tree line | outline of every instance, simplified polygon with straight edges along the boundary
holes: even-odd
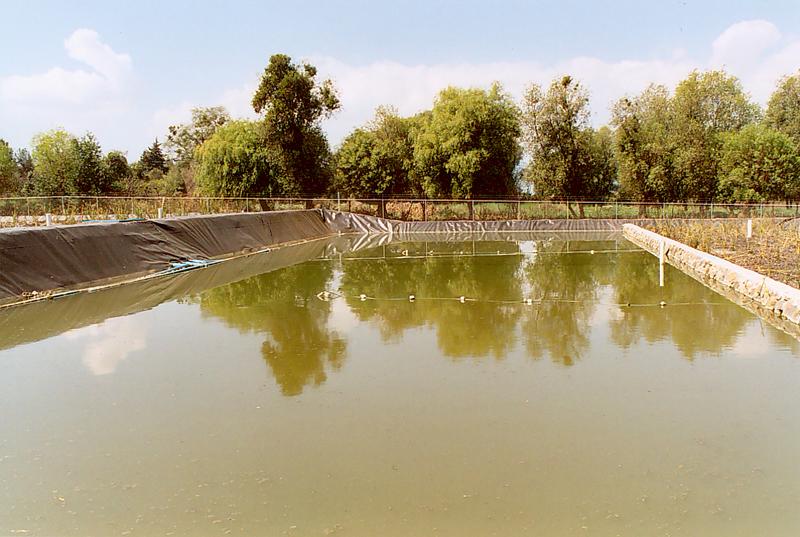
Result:
[[[315,66],[278,54],[271,57],[251,101],[257,120],[233,120],[223,107],[195,108],[190,123],[171,126],[163,144],[156,139],[134,163],[121,151],[104,152],[91,132],[79,137],[59,129],[35,135],[30,148],[15,151],[0,139],[0,195],[193,195],[279,197],[337,195],[363,198],[416,197],[461,199],[522,196],[544,199],[604,201],[614,199],[642,202],[720,201],[747,202],[796,199],[800,194],[800,73],[782,78],[764,110],[751,100],[737,79],[723,71],[694,71],[672,90],[662,85],[651,85],[638,95],[624,97],[613,104],[610,125],[596,129],[591,126],[588,89],[570,75],[557,78],[546,88],[532,83],[518,103],[497,83],[486,89],[448,87],[438,94],[430,109],[405,118],[390,106],[379,107],[370,122],[354,130],[332,151],[320,124],[342,106],[332,81],[318,80]]]

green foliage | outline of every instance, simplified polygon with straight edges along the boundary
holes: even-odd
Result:
[[[268,146],[273,165],[280,168],[279,178],[282,191],[290,195],[319,194],[328,190],[332,177],[332,167],[330,149],[320,126],[320,121],[329,116],[341,106],[332,83],[328,79],[318,84],[316,80],[317,71],[315,67],[307,63],[299,65],[292,63],[291,58],[281,53],[271,57],[252,100],[253,110],[263,114],[263,143]]]
[[[724,201],[743,202],[790,198],[800,194],[800,156],[791,138],[787,135],[760,124],[753,124],[745,127],[737,132],[726,133],[723,137],[723,146],[720,167],[720,196]]]
[[[273,196],[282,194],[281,187],[275,177],[270,153],[263,143],[263,127],[259,122],[243,121],[229,121],[217,130],[212,136],[197,149],[198,168],[196,177],[198,189],[206,195],[225,196]]]
[[[127,191],[132,172],[126,157],[122,152],[116,151],[111,151],[105,156],[103,164],[106,175],[106,179],[109,189],[123,192]]]
[[[101,148],[92,134],[88,133],[82,137],[73,139],[74,149],[78,164],[78,169],[74,187],[74,193],[85,195],[102,195],[110,193],[112,189],[112,184],[107,174]]]
[[[414,118],[400,118],[394,110],[386,108],[379,108],[373,121],[365,128],[357,129],[344,140],[336,155],[336,189],[346,195],[363,198],[419,194],[418,190],[412,191],[409,176],[413,163],[413,143],[411,137],[411,131]]]
[[[50,195],[54,196],[75,194],[80,166],[80,161],[77,153],[75,137],[62,129],[57,129],[36,135],[32,142],[33,149],[32,158],[34,167],[33,176],[32,193],[39,195]]]
[[[414,131],[414,172],[428,197],[468,198],[514,194],[517,190],[515,171],[521,157],[521,149],[517,141],[520,133],[517,107],[498,83],[489,90],[448,88],[439,93],[431,113],[420,116]]]
[[[766,121],[769,126],[791,137],[796,145],[800,146],[800,72],[782,79],[778,87],[769,100],[766,116]]]
[[[146,176],[152,171],[158,171],[163,174],[167,173],[169,168],[167,161],[160,144],[157,139],[156,139],[152,145],[145,149],[140,158],[138,170],[141,175]]]
[[[12,149],[6,141],[0,138],[0,194],[6,194],[16,191],[15,179],[17,168]]]
[[[192,109],[191,114],[192,118],[191,123],[170,126],[165,148],[173,155],[176,162],[182,164],[188,164],[193,160],[195,150],[214,134],[219,127],[231,120],[228,110],[221,106],[214,107],[200,107]]]
[[[20,194],[25,194],[33,190],[34,166],[30,152],[26,149],[22,148],[17,150],[14,158],[16,166],[15,177],[14,181],[16,188],[16,192]]]
[[[672,118],[669,131],[673,150],[674,179],[679,185],[680,198],[685,200],[706,201],[714,199],[717,189],[719,154],[722,144],[721,133],[737,130],[760,119],[760,111],[757,105],[751,103],[738,80],[722,71],[711,71],[700,73],[695,71],[685,80],[678,84],[672,102]]]
[[[620,99],[612,109],[612,124],[615,129],[615,146],[618,164],[618,178],[620,194],[624,199],[647,202],[664,202],[678,199],[674,186],[671,182],[673,164],[670,134],[671,108],[670,98],[666,87],[651,85],[637,97]]]
[[[531,159],[526,174],[527,179],[533,184],[535,193],[540,196],[564,199],[587,198],[602,200],[609,196],[614,185],[608,174],[615,165],[610,152],[610,139],[608,133],[599,134],[593,131],[589,125],[588,93],[579,82],[568,75],[552,82],[546,94],[538,85],[532,85],[524,96],[522,118],[523,138]]]

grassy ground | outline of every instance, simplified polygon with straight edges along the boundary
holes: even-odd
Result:
[[[656,232],[755,271],[800,289],[800,219],[765,220],[753,219],[753,236],[748,240],[746,236],[746,220],[685,223],[665,221],[649,227]]]

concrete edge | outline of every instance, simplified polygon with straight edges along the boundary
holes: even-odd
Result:
[[[643,228],[634,224],[625,224],[622,229],[624,237],[654,255],[659,256],[660,244],[664,242],[664,254],[665,262],[669,263],[713,290],[769,321],[780,329],[800,339],[800,290],[756,272],[731,262]]]

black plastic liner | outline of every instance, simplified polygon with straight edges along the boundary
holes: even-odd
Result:
[[[321,209],[324,221],[331,229],[341,232],[380,233],[466,233],[499,232],[556,231],[621,231],[624,223],[636,223],[640,225],[657,222],[652,219],[613,219],[515,220],[465,221],[424,221],[406,222],[359,214],[339,212]]]
[[[116,278],[147,274],[168,268],[170,263],[196,259],[208,260],[245,252],[255,251],[274,245],[327,236],[334,232],[323,221],[318,210],[235,214],[155,220],[104,223],[38,228],[29,228],[0,231],[0,301],[21,296],[35,291],[40,293],[57,289],[72,289]]]

